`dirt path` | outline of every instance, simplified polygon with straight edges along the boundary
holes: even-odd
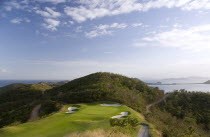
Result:
[[[41,104],[39,104],[35,106],[32,111],[30,117],[29,121],[33,121],[36,120],[39,116],[39,111],[41,107]]]
[[[160,99],[155,102],[152,103],[146,106],[146,112],[149,113],[150,112],[150,108],[155,105],[158,104],[166,99],[169,95],[170,94],[167,94],[165,95]]]
[[[138,137],[149,137],[149,130],[148,126],[144,125],[142,125],[142,127],[139,132],[137,136]]]

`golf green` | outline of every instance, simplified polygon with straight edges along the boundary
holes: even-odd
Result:
[[[119,114],[124,111],[128,111],[130,112],[130,116],[138,118],[141,122],[140,114],[128,107],[123,105],[118,107],[114,106],[101,106],[100,103],[93,103],[89,104],[76,104],[80,106],[78,110],[74,113],[70,114],[66,114],[67,109],[73,105],[67,105],[63,107],[60,111],[49,116],[45,118],[43,118],[37,121],[31,122],[26,123],[15,126],[11,126],[0,129],[0,137],[62,137],[69,134],[73,132],[82,132],[88,130],[99,129],[97,128],[103,129],[108,128],[110,127],[109,120],[111,117]]]

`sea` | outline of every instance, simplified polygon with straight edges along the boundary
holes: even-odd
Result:
[[[148,80],[144,82],[149,83],[153,83],[160,82],[163,84],[159,85],[150,85],[148,86],[154,87],[158,87],[160,89],[165,91],[166,92],[171,92],[175,90],[179,90],[184,89],[188,91],[193,91],[206,92],[210,92],[210,84],[201,84],[203,83],[209,80],[210,80],[210,78],[180,78],[178,79],[171,79],[155,80]],[[173,84],[176,83],[178,84]]]
[[[164,90],[166,92],[171,92],[175,90],[179,90],[184,89],[188,91],[195,91],[206,92],[210,92],[210,84],[180,84],[178,85],[150,85],[148,86],[154,87],[158,87],[160,89]]]
[[[160,89],[165,91],[166,92],[171,92],[175,90],[186,89],[184,90],[191,91],[197,91],[206,92],[210,92],[210,84],[199,84],[197,83],[202,83],[208,80],[209,79],[196,79],[194,80],[190,79],[178,80],[174,80],[168,79],[170,80],[149,80],[143,81],[147,83],[151,83],[162,82],[160,83],[165,84],[180,83],[176,85],[150,85],[148,86],[154,87],[158,87]],[[54,82],[63,81],[61,80],[0,80],[0,87],[2,87],[10,84],[17,83],[32,84],[36,84],[42,82]],[[195,83],[197,84],[192,84]]]

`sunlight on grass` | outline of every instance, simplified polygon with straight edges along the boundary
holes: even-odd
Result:
[[[67,105],[62,108],[60,112],[54,114],[47,117],[34,122],[31,122],[19,125],[18,126],[6,127],[0,130],[0,137],[54,137],[61,137],[69,134],[73,132],[81,132],[89,130],[98,129],[105,129],[110,128],[109,119],[113,116],[119,114],[120,112],[127,111],[131,112],[130,116],[136,117],[140,120],[141,120],[137,112],[125,106],[113,107],[115,106],[102,106],[101,107],[99,103],[95,103],[91,104],[78,104],[79,106],[78,111],[74,113],[70,114],[66,114],[67,108],[73,106],[71,105]]]

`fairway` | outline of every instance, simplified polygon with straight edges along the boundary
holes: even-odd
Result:
[[[69,134],[73,132],[82,132],[88,130],[96,129],[100,128],[101,129],[108,128],[110,127],[109,123],[109,119],[113,116],[117,115],[124,111],[128,111],[131,113],[130,116],[138,118],[141,122],[139,115],[140,114],[126,106],[121,106],[117,107],[113,106],[101,106],[100,103],[94,103],[90,104],[78,104],[80,107],[77,112],[70,114],[66,114],[67,109],[73,105],[67,105],[63,107],[60,111],[47,117],[34,122],[31,122],[23,124],[16,126],[6,127],[2,129],[0,129],[0,137],[62,137]]]

